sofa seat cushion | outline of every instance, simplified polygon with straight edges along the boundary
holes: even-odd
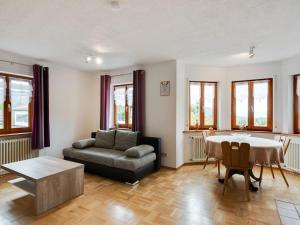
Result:
[[[72,148],[68,148],[63,150],[63,154],[64,156],[76,159],[95,163],[112,167],[114,166],[114,159],[116,159],[123,156],[124,152],[116,150],[110,149],[92,147],[81,150]]]
[[[154,153],[150,153],[141,158],[132,158],[125,156],[124,156],[117,158],[114,159],[114,167],[121,169],[132,171],[134,171],[156,160],[156,154]]]

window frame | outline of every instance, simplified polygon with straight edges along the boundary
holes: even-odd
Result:
[[[263,78],[263,79],[241,80],[236,81],[232,81],[231,90],[231,124],[232,130],[237,130],[241,129],[236,123],[236,110],[235,105],[236,107],[235,96],[235,84],[238,83],[248,83],[248,126],[244,129],[254,131],[272,131],[273,129],[273,78]],[[268,96],[267,117],[267,126],[265,127],[258,126],[254,126],[254,110],[251,109],[254,108],[253,84],[257,81],[268,81]]]
[[[299,113],[298,108],[299,104],[298,103],[299,97],[297,95],[297,79],[298,75],[300,77],[300,74],[297,74],[297,75],[293,75],[293,93],[294,107],[293,112],[294,128],[294,133],[299,134],[300,132],[300,127],[298,127],[299,119]]]
[[[113,90],[114,92],[117,87],[125,87],[125,124],[118,124],[118,127],[117,124],[117,108],[114,96],[113,94],[114,115],[114,128],[128,129],[132,129],[132,124],[129,123],[129,108],[128,104],[127,93],[128,87],[133,87],[133,83],[127,83],[125,84],[121,84],[113,85]]]
[[[189,130],[206,130],[210,128],[211,126],[213,129],[217,129],[217,125],[218,123],[217,119],[218,111],[218,82],[214,81],[189,81]],[[204,125],[205,116],[204,111],[204,98],[201,96],[204,96],[204,87],[206,83],[213,84],[214,84],[215,88],[214,101],[214,111],[213,115],[214,119],[214,124],[212,125]],[[199,121],[200,125],[198,127],[191,125],[191,109],[190,96],[191,92],[190,91],[190,87],[191,83],[200,83],[200,110]]]
[[[10,108],[11,110],[10,91],[10,78],[14,78],[26,80],[31,80],[29,81],[33,82],[33,78],[28,76],[17,75],[6,73],[0,73],[0,77],[1,76],[5,77],[6,85],[6,95],[4,103],[4,111],[3,115],[4,127],[2,130],[0,127],[0,135],[5,135],[16,134],[21,133],[32,132],[32,127],[33,105],[32,100],[33,102],[33,98],[32,96],[31,100],[28,105],[28,115],[29,125],[28,127],[20,128],[12,128],[12,121],[11,117],[12,115],[12,111],[8,109]]]

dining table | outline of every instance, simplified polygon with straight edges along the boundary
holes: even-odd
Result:
[[[205,139],[206,144],[205,153],[210,158],[216,158],[218,161],[223,159],[221,143],[225,141],[232,142],[242,143],[246,143],[250,144],[250,153],[249,160],[251,164],[269,165],[273,163],[284,163],[284,153],[282,147],[282,143],[276,140],[257,137],[253,137],[247,134],[232,134],[228,135],[220,135],[210,136]],[[261,181],[262,177],[255,177],[252,168],[249,172],[250,177],[259,182]],[[250,189],[257,190],[250,181]],[[238,173],[238,171],[235,172]]]

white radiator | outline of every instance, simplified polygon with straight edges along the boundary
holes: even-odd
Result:
[[[8,163],[27,159],[32,158],[31,137],[25,137],[21,138],[5,139],[0,139],[0,165]],[[5,173],[4,170],[0,170],[0,175]]]
[[[192,155],[192,161],[199,161],[204,160],[206,159],[205,148],[205,144],[203,136],[193,136],[191,137]]]
[[[288,148],[287,152],[285,156],[285,167],[290,170],[300,173],[300,140],[294,140],[292,139]]]

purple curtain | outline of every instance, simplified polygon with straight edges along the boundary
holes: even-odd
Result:
[[[142,133],[144,133],[145,118],[145,71],[143,70],[137,70],[133,72],[133,104],[132,125],[132,130],[134,131],[138,131]]]
[[[103,130],[108,130],[109,128],[109,119],[110,95],[110,91],[111,77],[108,75],[102,75],[101,78],[101,89],[100,112],[100,129]]]
[[[33,68],[33,119],[32,124],[33,122],[32,129],[32,149],[41,149],[45,147],[50,147],[50,135],[49,112],[49,72],[48,67],[43,67],[39,65],[34,65]]]

